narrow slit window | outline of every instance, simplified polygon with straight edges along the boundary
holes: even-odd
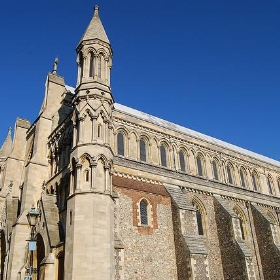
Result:
[[[239,219],[239,223],[240,227],[241,235],[242,240],[245,240],[245,236],[244,225],[243,221],[240,217]]]
[[[199,176],[203,176],[204,174],[203,169],[202,160],[200,156],[197,156],[196,160],[197,164],[197,172]]]
[[[256,192],[258,190],[257,181],[257,177],[255,176],[258,176],[254,173],[253,172],[252,177],[253,188]]]
[[[246,172],[242,169],[240,169],[240,174],[241,186],[244,188],[246,188],[245,173]]]
[[[229,184],[233,184],[232,168],[232,167],[228,165],[227,168],[228,182]]]
[[[80,73],[80,82],[82,80],[83,76],[84,64],[84,60],[83,55],[80,51],[79,59]]]
[[[89,170],[86,170],[85,173],[85,182],[89,182]]]
[[[102,59],[102,55],[99,55],[98,60],[98,77],[101,78],[101,67]]]
[[[267,181],[269,193],[270,194],[272,195],[273,193],[272,184],[271,179],[272,178],[268,177]]]
[[[198,234],[200,235],[204,235],[203,226],[202,220],[202,216],[199,210],[196,210],[196,217],[198,230]]]
[[[217,164],[215,160],[212,162],[213,171],[214,179],[218,181],[219,181],[219,177]]]
[[[180,170],[184,172],[186,172],[185,163],[185,156],[182,150],[181,152],[180,150],[179,154],[180,166]]]
[[[93,53],[90,53],[90,63],[89,67],[90,65],[89,70],[89,77],[94,77],[94,57]]]
[[[117,135],[117,149],[118,155],[124,156],[124,137],[123,133],[119,132]]]
[[[99,123],[97,133],[97,137],[100,138],[101,136],[101,126]]]
[[[144,139],[140,139],[140,160],[146,162],[146,143]]]
[[[160,148],[161,164],[162,166],[167,167],[166,151],[166,149],[164,145],[161,145]]]
[[[146,201],[145,200],[141,200],[140,205],[140,215],[141,225],[148,225],[148,205]]]

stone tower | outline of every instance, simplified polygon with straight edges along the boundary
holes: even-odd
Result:
[[[65,279],[100,279],[105,280],[114,278],[114,204],[112,190],[111,170],[113,159],[113,153],[109,145],[112,132],[112,121],[113,99],[110,87],[110,74],[112,54],[111,46],[98,14],[98,6],[95,6],[93,17],[77,47],[78,78],[73,103],[74,109],[72,118],[74,130],[73,135],[73,148],[71,154],[71,169],[70,194],[67,206],[66,244],[65,251]]]

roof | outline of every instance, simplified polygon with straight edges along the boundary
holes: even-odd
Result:
[[[229,150],[239,153],[243,155],[248,156],[267,163],[280,167],[280,162],[276,160],[270,158],[231,144],[215,138],[195,131],[181,126],[159,118],[137,110],[123,105],[116,103],[114,105],[115,109],[126,114],[136,117],[143,120],[157,125],[166,128],[179,132],[197,139],[204,141]]]
[[[110,44],[110,43],[104,28],[100,19],[98,11],[99,11],[99,7],[96,5],[94,9],[94,14],[92,19],[89,24],[80,41],[79,44],[83,41],[87,40],[98,39]]]

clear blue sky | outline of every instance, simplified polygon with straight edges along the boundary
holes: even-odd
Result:
[[[51,70],[55,56],[59,55],[58,73],[65,78],[66,84],[75,86],[77,73],[75,48],[93,14],[93,8],[96,3],[100,6],[100,15],[114,50],[112,76],[112,87],[115,101],[242,147],[273,158],[280,160],[279,102],[280,98],[280,1],[249,1],[202,0],[194,1],[183,0],[177,1],[155,0],[151,1],[105,0],[94,2],[88,0],[78,1],[69,0],[29,1],[14,0],[1,3],[0,13],[1,55],[1,74],[0,143],[4,140],[9,126],[13,126],[17,116],[29,119],[32,123],[37,116],[43,99],[46,75]]]

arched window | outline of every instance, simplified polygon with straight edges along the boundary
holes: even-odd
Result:
[[[166,153],[166,149],[164,145],[161,145],[160,147],[160,151],[161,165],[165,167],[167,167],[167,160]]]
[[[196,157],[197,167],[197,174],[200,176],[204,176],[203,163],[203,159],[201,155],[199,155]]]
[[[140,221],[141,225],[148,225],[148,204],[146,200],[142,199],[140,202]]]
[[[215,180],[219,181],[219,175],[217,163],[214,159],[212,162],[213,173],[214,177]]]
[[[254,170],[252,174],[252,180],[253,188],[256,192],[258,189],[258,176]]]
[[[273,181],[270,175],[269,177],[268,175],[267,180],[269,194],[273,195],[274,194],[273,187]]]
[[[117,137],[117,151],[118,155],[124,156],[124,136],[122,132],[118,132]]]
[[[246,221],[244,215],[245,214],[242,214],[239,210],[235,209],[234,208],[234,212],[236,213],[239,223],[239,226],[241,235],[241,239],[244,240],[246,239]]]
[[[144,139],[140,139],[140,160],[146,162],[147,157],[146,152],[146,141]]]
[[[185,161],[185,154],[181,149],[179,153],[180,166],[180,170],[184,172],[186,172]]]
[[[240,170],[240,178],[241,186],[244,188],[246,188],[246,170],[245,172],[244,168],[241,167]]]
[[[269,211],[268,210],[267,214],[270,219],[271,219],[270,224],[271,229],[273,238],[275,244],[279,244],[280,243],[279,236],[280,238],[279,233],[279,224],[277,220],[273,214]]]
[[[204,214],[202,208],[197,201],[193,201],[193,203],[192,203],[195,209],[196,218],[198,234],[200,235],[204,235],[205,234],[204,221]]]
[[[228,164],[226,169],[227,169],[228,182],[229,184],[233,184],[233,168],[231,164]]]
[[[94,77],[94,55],[91,51],[90,55],[89,68],[89,77]]]

